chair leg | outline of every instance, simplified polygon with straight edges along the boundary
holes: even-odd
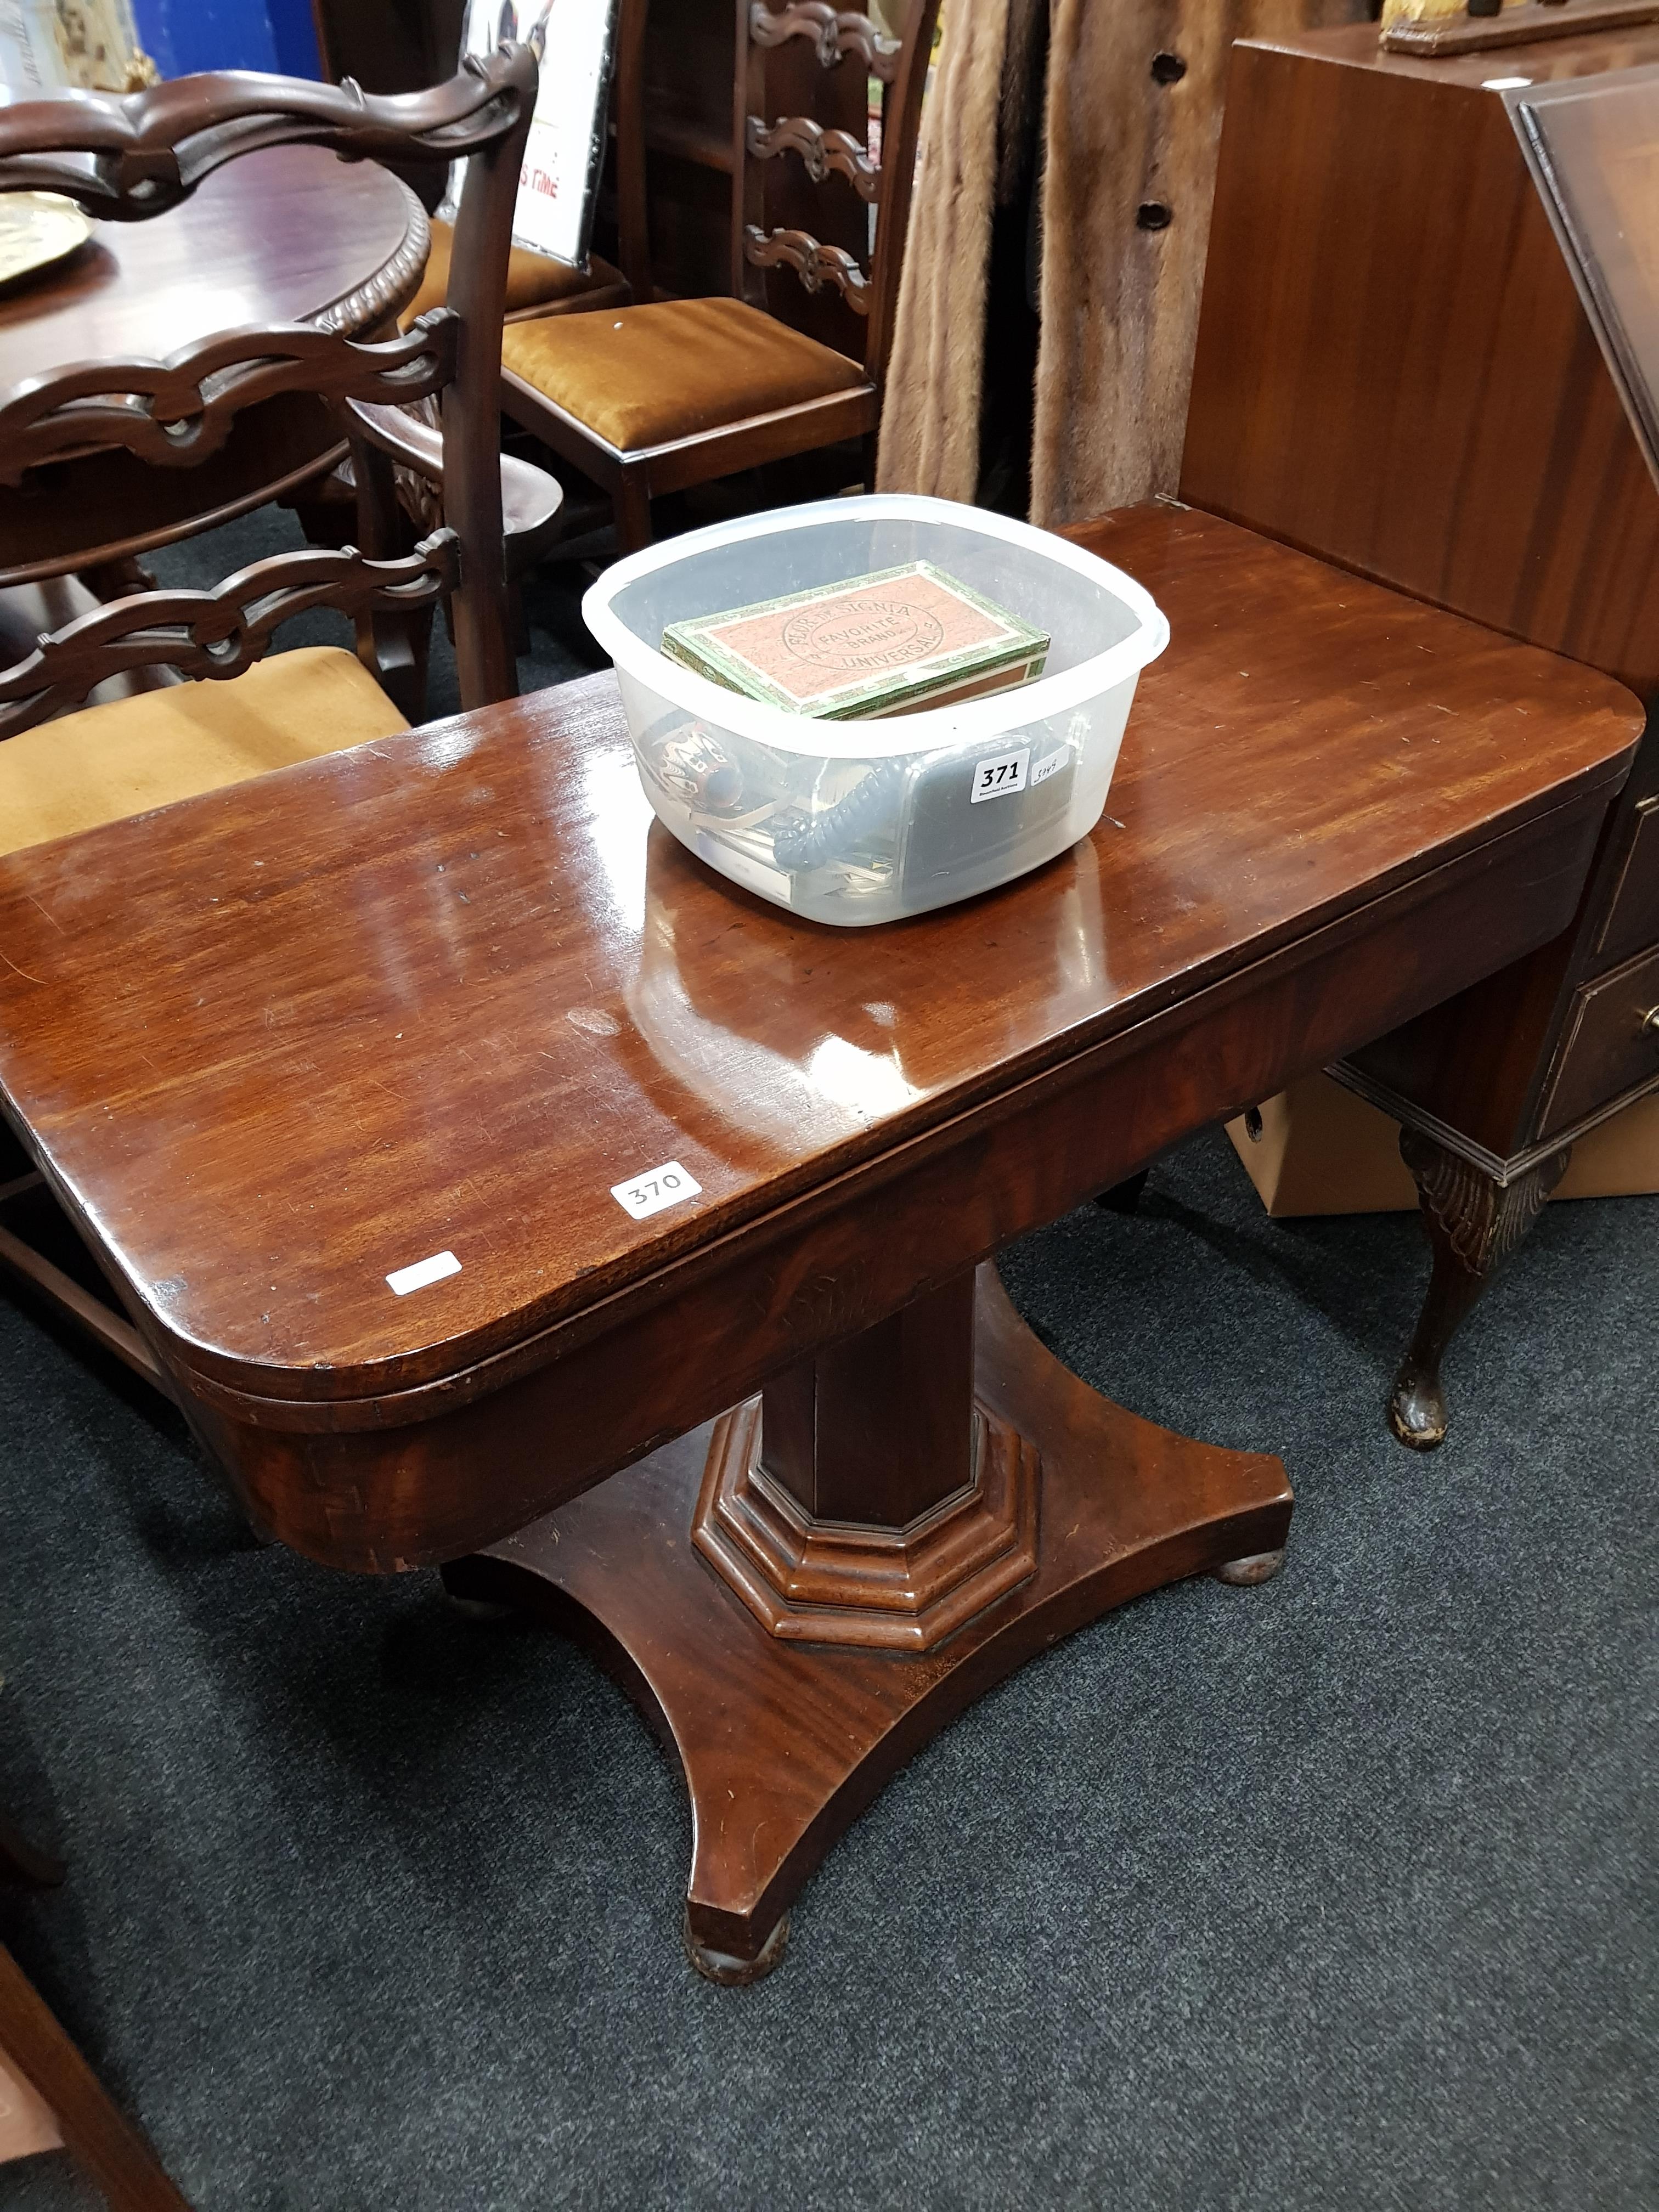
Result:
[[[51,2109],[69,2153],[100,2189],[113,2212],[191,2212],[188,2203],[166,2173],[146,2140],[121,2114],[67,2034],[7,1950],[0,1947],[0,2050]]]
[[[650,497],[642,477],[624,474],[613,495],[613,510],[619,551],[624,556],[644,549],[653,542]]]
[[[1570,1163],[1571,1146],[1564,1147],[1506,1186],[1499,1184],[1467,1160],[1407,1126],[1401,1131],[1400,1151],[1418,1186],[1425,1227],[1433,1255],[1431,1279],[1413,1339],[1395,1381],[1389,1407],[1389,1425],[1399,1441],[1417,1450],[1434,1449],[1443,1441],[1450,1417],[1440,1371],[1442,1360],[1456,1331],[1477,1303],[1499,1265],[1522,1242]]]

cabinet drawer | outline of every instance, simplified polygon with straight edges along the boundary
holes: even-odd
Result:
[[[1626,959],[1651,945],[1659,945],[1659,795],[1644,800],[1637,809],[1609,912],[1595,951],[1598,960],[1607,962]]]
[[[1659,1080],[1659,950],[1638,958],[1578,992],[1563,1054],[1545,1103],[1540,1126],[1540,1138],[1548,1136],[1650,1080]]]

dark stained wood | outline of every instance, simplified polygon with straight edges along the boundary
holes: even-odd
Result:
[[[413,297],[427,254],[425,216],[405,187],[374,163],[342,164],[320,146],[266,148],[207,177],[193,197],[147,223],[101,223],[88,246],[51,277],[0,294],[0,392],[82,360],[161,359],[223,330],[228,315],[247,324],[319,323],[350,337],[375,330]],[[239,514],[334,464],[343,449],[338,426],[325,408],[293,398],[262,407],[202,474],[154,471],[123,454],[60,465],[39,489],[0,489],[0,586],[63,571],[90,548],[148,547]]]
[[[1450,1341],[1500,1267],[1523,1239],[1570,1164],[1571,1147],[1553,1151],[1509,1182],[1501,1183],[1456,1152],[1408,1126],[1401,1130],[1401,1152],[1418,1186],[1424,1223],[1432,1253],[1431,1279],[1419,1318],[1392,1389],[1389,1409],[1389,1424],[1399,1440],[1414,1449],[1432,1449],[1444,1441],[1449,1419],[1441,1365]]]
[[[233,678],[263,657],[280,624],[319,605],[329,605],[352,615],[374,609],[426,609],[454,592],[459,572],[458,534],[446,528],[405,557],[374,561],[355,550],[304,550],[258,562],[211,590],[143,591],[98,608],[41,640],[29,654],[0,673],[0,739],[82,702],[96,684],[128,669],[166,665],[186,678]]]
[[[745,900],[650,825],[609,677],[356,750],[0,863],[0,1085],[71,1217],[110,1254],[139,1326],[264,1525],[318,1558],[368,1569],[456,1557],[752,1392],[789,1364],[885,1318],[1028,1229],[1132,1173],[1184,1131],[1224,1115],[1561,930],[1640,719],[1617,685],[1195,514],[1156,507],[1105,520],[1088,540],[1142,579],[1170,614],[1176,642],[1145,675],[1108,811],[1092,839],[998,896],[875,933],[828,933]],[[608,1194],[613,1182],[677,1158],[702,1186],[695,1205],[635,1224]],[[388,1273],[448,1249],[462,1272],[404,1299],[388,1291]],[[187,1184],[164,1166],[191,1143]]]
[[[1659,491],[1558,238],[1494,76],[1522,77],[1549,131],[1590,131],[1576,95],[1615,69],[1637,87],[1659,57],[1659,24],[1614,33],[1547,37],[1503,52],[1426,60],[1380,52],[1367,26],[1235,49],[1182,482],[1186,498],[1503,630],[1617,673],[1648,700],[1659,694]],[[1644,744],[1569,927],[1535,952],[1367,1044],[1333,1073],[1500,1194],[1534,1177],[1553,1153],[1630,1095],[1641,1064],[1632,1046],[1562,1060],[1598,975],[1659,943],[1659,852],[1640,836],[1659,793],[1659,735]],[[1637,191],[1622,228],[1603,222],[1600,243],[1636,271],[1626,297],[1645,296],[1651,198]],[[1655,126],[1637,91],[1613,129],[1639,155]],[[1542,11],[1504,10],[1506,38]]]
[[[1659,941],[1659,795],[1644,799],[1631,810],[1626,841],[1616,857],[1612,891],[1606,919],[1595,948],[1599,962],[1617,963],[1649,944]]]
[[[1173,1579],[1283,1546],[1291,1506],[1279,1462],[1193,1443],[1110,1405],[1065,1370],[1023,1327],[988,1268],[981,1275],[977,1352],[980,1403],[1040,1447],[1045,1486],[1039,1558],[1034,1573],[964,1627],[937,1659],[923,1661],[777,1640],[681,1544],[660,1537],[688,1519],[710,1438],[699,1430],[476,1559],[447,1571],[455,1591],[532,1607],[595,1645],[680,1760],[692,1806],[694,1850],[686,1914],[695,1961],[777,1962],[780,1920],[811,1869],[894,1771],[962,1711],[1026,1660],[1103,1612]]]
[[[234,678],[266,648],[272,619],[325,602],[358,610],[448,596],[462,701],[471,707],[512,694],[517,684],[507,623],[501,495],[494,407],[513,209],[537,80],[529,49],[507,46],[429,92],[398,102],[303,81],[240,74],[181,80],[122,97],[96,94],[0,109],[0,189],[64,189],[89,211],[137,230],[161,219],[227,164],[296,143],[351,160],[434,149],[466,159],[447,307],[379,345],[354,343],[326,307],[308,323],[258,325],[244,312],[235,325],[171,345],[159,362],[121,351],[45,370],[0,399],[0,481],[23,489],[48,465],[91,447],[101,470],[115,446],[166,477],[209,461],[225,447],[237,416],[294,393],[337,405],[351,398],[380,405],[441,394],[443,494],[447,526],[403,562],[371,562],[337,551],[289,555],[251,572],[228,596],[134,594],[41,642],[39,653],[0,675],[0,696],[15,702],[0,733],[77,701],[104,678],[138,665],[175,665],[192,677]],[[377,531],[375,487],[365,477],[366,526]],[[233,286],[214,298],[221,318],[239,297]],[[82,545],[83,559],[106,561],[109,548]],[[141,521],[122,550],[130,556],[144,535]],[[374,631],[359,631],[373,667]],[[400,643],[393,684],[408,662]]]
[[[1659,950],[1653,950],[1578,992],[1540,1113],[1540,1134],[1549,1138],[1575,1128],[1607,1103],[1638,1094],[1659,1079]]]
[[[1477,59],[1428,64],[1378,53],[1374,29],[1360,26],[1267,46],[1239,44],[1230,78],[1182,482],[1183,498],[1498,628],[1616,673],[1645,697],[1659,686],[1659,501],[1499,96],[1481,89],[1492,68]],[[1659,26],[1620,41],[1553,42],[1506,57],[1504,70],[1541,80],[1659,57]]]
[[[112,2212],[190,2212],[186,2201],[161,2166],[148,2142],[119,2112],[69,2037],[6,1949],[0,1947],[0,2051],[52,2111],[66,2148],[99,2189]]]
[[[971,1481],[973,1441],[969,1410],[973,1391],[973,1279],[964,1274],[860,1338],[857,1363],[849,1365],[844,1348],[835,1346],[776,1376],[766,1390],[765,1469],[809,1515],[822,1520],[905,1527]]]

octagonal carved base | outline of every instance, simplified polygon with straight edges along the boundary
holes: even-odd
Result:
[[[775,1638],[878,1650],[927,1652],[1030,1575],[1036,1566],[1040,1455],[1036,1446],[982,1406],[973,1409],[973,1480],[903,1528],[888,1528],[815,1519],[761,1463],[763,1400],[757,1395],[720,1419],[714,1427],[691,1532],[697,1549]]]

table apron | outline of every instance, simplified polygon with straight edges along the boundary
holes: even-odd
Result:
[[[311,1402],[248,1397],[184,1366],[151,1324],[145,1331],[175,1380],[187,1417],[262,1528],[317,1560],[356,1571],[388,1571],[445,1561],[491,1543],[750,1394],[772,1373],[820,1346],[852,1335],[1144,1165],[1183,1136],[1236,1113],[1546,943],[1571,922],[1607,803],[1599,789],[1379,898],[700,1249],[543,1336],[439,1384],[376,1400]]]

